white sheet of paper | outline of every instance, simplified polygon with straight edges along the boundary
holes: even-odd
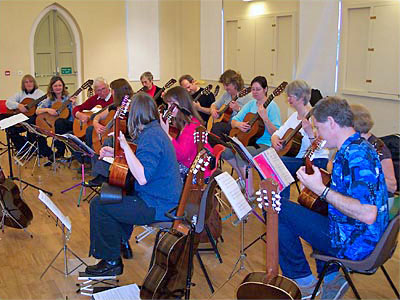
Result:
[[[39,195],[38,197],[48,208],[62,223],[68,230],[69,231],[71,231],[72,227],[72,225],[70,219],[61,212],[60,210],[47,195],[43,191],[39,190]]]
[[[29,119],[27,116],[22,113],[19,113],[19,114],[6,118],[0,121],[0,129],[2,130],[20,123]]]
[[[113,164],[114,160],[114,158],[112,157],[103,157],[102,160],[108,163]]]
[[[234,178],[226,172],[225,172],[215,177],[215,179],[230,203],[237,216],[240,220],[250,213],[252,209],[248,202],[246,200]]]
[[[140,299],[140,292],[139,287],[135,284],[129,284],[131,285],[122,286],[104,291],[96,293],[92,295],[93,299],[98,300],[131,300]]]
[[[293,177],[288,170],[277,153],[274,148],[271,147],[265,151],[264,150],[264,154],[267,158],[267,159],[273,167],[279,177],[284,184],[285,187],[289,186],[289,185],[295,181]]]

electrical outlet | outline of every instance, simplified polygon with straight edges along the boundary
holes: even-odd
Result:
[[[23,74],[23,71],[21,70],[20,70],[16,73],[20,76],[24,75]]]

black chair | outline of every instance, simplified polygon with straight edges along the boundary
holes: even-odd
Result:
[[[350,273],[358,273],[366,275],[373,275],[380,267],[393,290],[397,298],[400,299],[399,293],[397,289],[383,265],[388,260],[391,258],[396,248],[400,224],[400,216],[398,213],[397,216],[390,221],[384,233],[371,254],[363,260],[359,261],[344,259],[323,255],[316,252],[312,253],[311,257],[326,262],[322,271],[319,277],[319,280],[315,288],[311,299],[314,299],[319,289],[327,270],[330,265],[335,264],[341,268],[347,281],[352,289],[357,299],[361,299],[361,298],[349,274]]]

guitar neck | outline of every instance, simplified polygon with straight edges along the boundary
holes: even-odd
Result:
[[[29,109],[33,107],[38,105],[39,103],[47,98],[47,94],[44,95],[37,99],[31,102],[30,104],[26,105],[27,109]]]
[[[154,95],[153,99],[156,100],[161,94],[165,89],[165,87],[163,87]]]
[[[90,116],[90,120],[94,120],[95,117],[106,110],[111,104],[107,106],[102,108],[101,110],[95,113]]]
[[[278,231],[278,215],[273,212],[272,204],[267,207],[266,237],[266,243],[267,247],[266,254],[266,279],[267,283],[274,278],[279,274],[279,268],[278,264],[279,258],[279,254]]]
[[[70,97],[67,101],[63,102],[62,106],[57,110],[58,114],[59,114],[65,109],[66,109],[69,104],[70,102],[71,104],[71,98],[76,96],[80,94],[81,93],[83,89],[81,87],[77,89]]]
[[[298,132],[299,132],[302,127],[302,122],[300,122],[293,131],[289,134],[287,138],[284,142],[284,144],[287,144],[297,133]],[[311,115],[312,111],[312,109],[306,114],[305,119],[309,119]]]

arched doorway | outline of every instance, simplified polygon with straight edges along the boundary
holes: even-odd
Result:
[[[36,20],[32,28],[31,36],[32,72],[35,76],[41,89],[45,91],[52,76],[59,75],[63,78],[70,92],[73,93],[81,84],[81,47],[80,36],[78,28],[74,21],[67,11],[57,4],[53,4],[42,11]]]

